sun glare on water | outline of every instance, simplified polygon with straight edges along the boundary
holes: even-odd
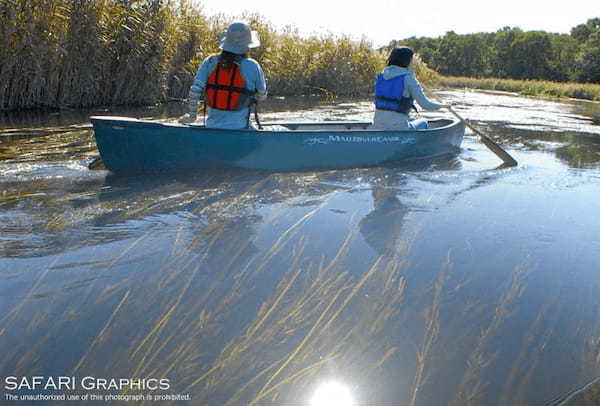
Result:
[[[354,406],[354,401],[350,390],[347,386],[335,381],[330,381],[322,384],[317,388],[310,400],[309,406]]]

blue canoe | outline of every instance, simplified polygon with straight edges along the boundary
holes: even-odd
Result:
[[[425,130],[385,131],[372,129],[370,122],[277,123],[266,124],[263,131],[210,129],[200,125],[186,125],[139,120],[125,117],[95,116],[91,118],[98,148],[106,168],[115,173],[152,172],[207,168],[243,168],[276,171],[364,167],[384,165],[408,159],[429,157],[458,152],[465,130],[464,124],[457,120],[441,119],[430,121],[430,128]]]

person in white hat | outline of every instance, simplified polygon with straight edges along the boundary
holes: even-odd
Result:
[[[188,102],[189,113],[180,118],[180,122],[186,124],[196,121],[199,100],[204,96],[207,112],[206,127],[213,128],[233,129],[254,128],[249,120],[251,104],[257,99],[262,100],[266,98],[267,92],[265,77],[262,69],[257,62],[246,55],[249,49],[258,47],[260,43],[257,33],[251,30],[248,24],[241,22],[233,22],[222,37],[220,44],[221,54],[210,56],[204,60],[197,73],[188,95]]]

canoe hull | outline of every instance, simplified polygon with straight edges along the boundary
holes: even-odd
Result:
[[[448,120],[448,125],[426,130],[412,131],[391,131],[369,130],[369,123],[288,123],[290,130],[278,131],[223,130],[114,117],[91,117],[97,145],[106,167],[114,173],[135,172],[156,172],[192,169],[242,168],[275,171],[288,171],[378,166],[408,159],[435,156],[458,152],[466,127],[461,122]]]

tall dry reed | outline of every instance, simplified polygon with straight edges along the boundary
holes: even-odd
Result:
[[[191,1],[134,0],[122,1],[94,0],[4,0],[0,5],[0,110],[43,108],[77,108],[101,105],[134,104],[148,104],[185,98],[196,71],[204,58],[219,51],[219,37],[234,18],[222,15],[208,17]],[[262,45],[249,54],[263,65],[272,95],[322,94],[328,96],[366,96],[371,93],[375,74],[383,67],[386,55],[376,50],[368,40],[353,41],[346,37],[328,35],[304,38],[293,28],[278,30],[258,14],[245,14],[237,17],[246,20],[260,33]],[[421,63],[417,63],[417,73],[426,81],[435,75]]]

